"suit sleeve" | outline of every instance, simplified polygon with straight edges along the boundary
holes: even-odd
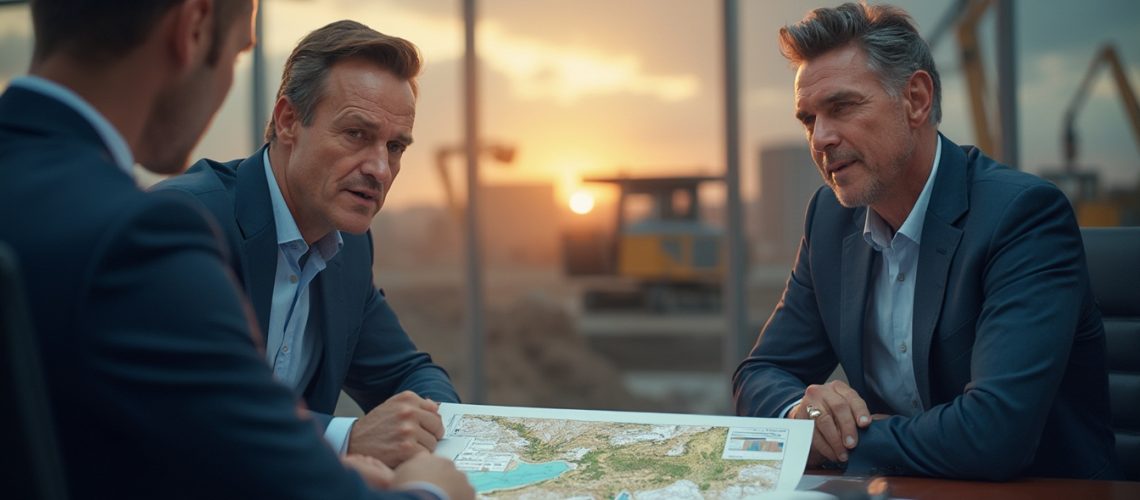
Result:
[[[255,349],[255,321],[221,257],[216,229],[202,215],[177,199],[153,194],[141,209],[130,214],[106,237],[111,245],[90,279],[90,300],[79,315],[92,333],[83,339],[85,352],[98,354],[88,357],[84,381],[93,404],[81,411],[103,412],[134,436],[129,443],[142,442],[140,462],[152,464],[153,470],[138,473],[158,475],[173,488],[189,488],[206,483],[205,491],[230,491],[238,498],[370,498],[379,494],[368,489],[356,474],[344,469],[289,390],[275,383]],[[98,467],[95,463],[75,466]]]
[[[364,411],[369,411],[395,394],[408,390],[437,402],[459,402],[459,398],[445,370],[433,362],[429,354],[418,351],[415,345],[401,325],[394,311],[382,293],[369,280],[360,333],[344,385],[345,392],[351,396]],[[371,263],[373,252],[371,233],[369,232],[369,263]]]
[[[812,222],[819,196],[818,190],[808,207],[804,236],[800,243],[797,258],[781,299],[762,331],[750,354],[738,367],[733,377],[733,390],[737,415],[776,418],[790,404],[802,397],[807,384],[824,382],[838,363],[821,320],[812,280],[811,237]]]
[[[1078,228],[1069,203],[1062,193],[1052,186],[1037,185],[1024,189],[1007,205],[993,234],[983,274],[983,302],[977,321],[971,359],[971,380],[961,394],[948,403],[934,407],[914,417],[896,416],[870,424],[850,455],[848,472],[858,474],[879,473],[1004,480],[1018,476],[1033,461],[1057,388],[1065,372],[1078,321],[1085,277],[1083,249]]]

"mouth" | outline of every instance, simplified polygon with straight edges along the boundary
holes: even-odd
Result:
[[[371,190],[363,189],[350,189],[346,191],[360,200],[371,203],[375,203],[379,198],[379,192]]]
[[[851,160],[835,161],[827,165],[825,169],[826,176],[830,179],[834,180],[836,175],[859,160],[851,159]]]

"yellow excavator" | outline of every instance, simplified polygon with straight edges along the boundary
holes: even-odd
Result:
[[[1140,184],[1130,192],[1122,192],[1106,195],[1099,192],[1098,181],[1094,172],[1081,171],[1078,164],[1079,144],[1076,128],[1077,118],[1102,67],[1107,66],[1119,93],[1127,119],[1130,124],[1137,146],[1140,147],[1140,105],[1115,46],[1111,43],[1102,45],[1097,52],[1064,114],[1062,132],[1063,171],[1046,176],[1066,190],[1077,211],[1078,220],[1082,226],[1111,226],[1140,224]]]
[[[679,176],[675,177],[599,177],[582,179],[584,183],[610,184],[619,189],[614,233],[607,234],[591,231],[565,234],[563,243],[566,274],[575,277],[593,277],[587,284],[583,296],[583,307],[589,311],[639,309],[659,313],[713,311],[720,307],[720,291],[724,273],[724,230],[704,222],[700,215],[699,188],[702,183],[724,181],[721,176]]]
[[[1140,225],[1140,182],[1134,189],[1102,194],[1098,172],[1078,168],[1078,139],[1076,131],[1076,118],[1083,106],[1101,68],[1107,66],[1121,98],[1126,117],[1131,127],[1138,146],[1140,146],[1140,106],[1116,47],[1106,43],[1097,52],[1064,115],[1061,138],[1063,159],[1061,171],[1042,172],[1042,176],[1057,184],[1067,195],[1075,208],[1079,223],[1084,226]],[[993,126],[990,118],[985,67],[979,43],[978,26],[982,18],[994,4],[994,0],[958,0],[950,8],[928,38],[933,46],[953,27],[958,43],[960,62],[966,84],[976,145],[992,157],[1003,158],[998,132]]]

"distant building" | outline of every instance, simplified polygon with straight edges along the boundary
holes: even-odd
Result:
[[[803,230],[805,210],[811,196],[822,184],[822,180],[813,162],[807,145],[802,142],[797,142],[764,147],[760,149],[758,171],[759,184],[757,205],[758,209],[759,232],[755,241],[755,257],[759,263],[790,264],[796,253]]]

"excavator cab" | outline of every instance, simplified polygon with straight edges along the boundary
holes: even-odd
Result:
[[[700,216],[699,188],[702,183],[723,181],[719,176],[585,178],[582,182],[611,184],[619,189],[614,235],[608,237],[568,238],[564,247],[567,273],[572,276],[605,275],[615,279],[605,284],[596,280],[584,293],[583,304],[587,310],[644,309],[656,312],[705,311],[719,308],[721,283],[724,271],[724,230],[704,222]]]

